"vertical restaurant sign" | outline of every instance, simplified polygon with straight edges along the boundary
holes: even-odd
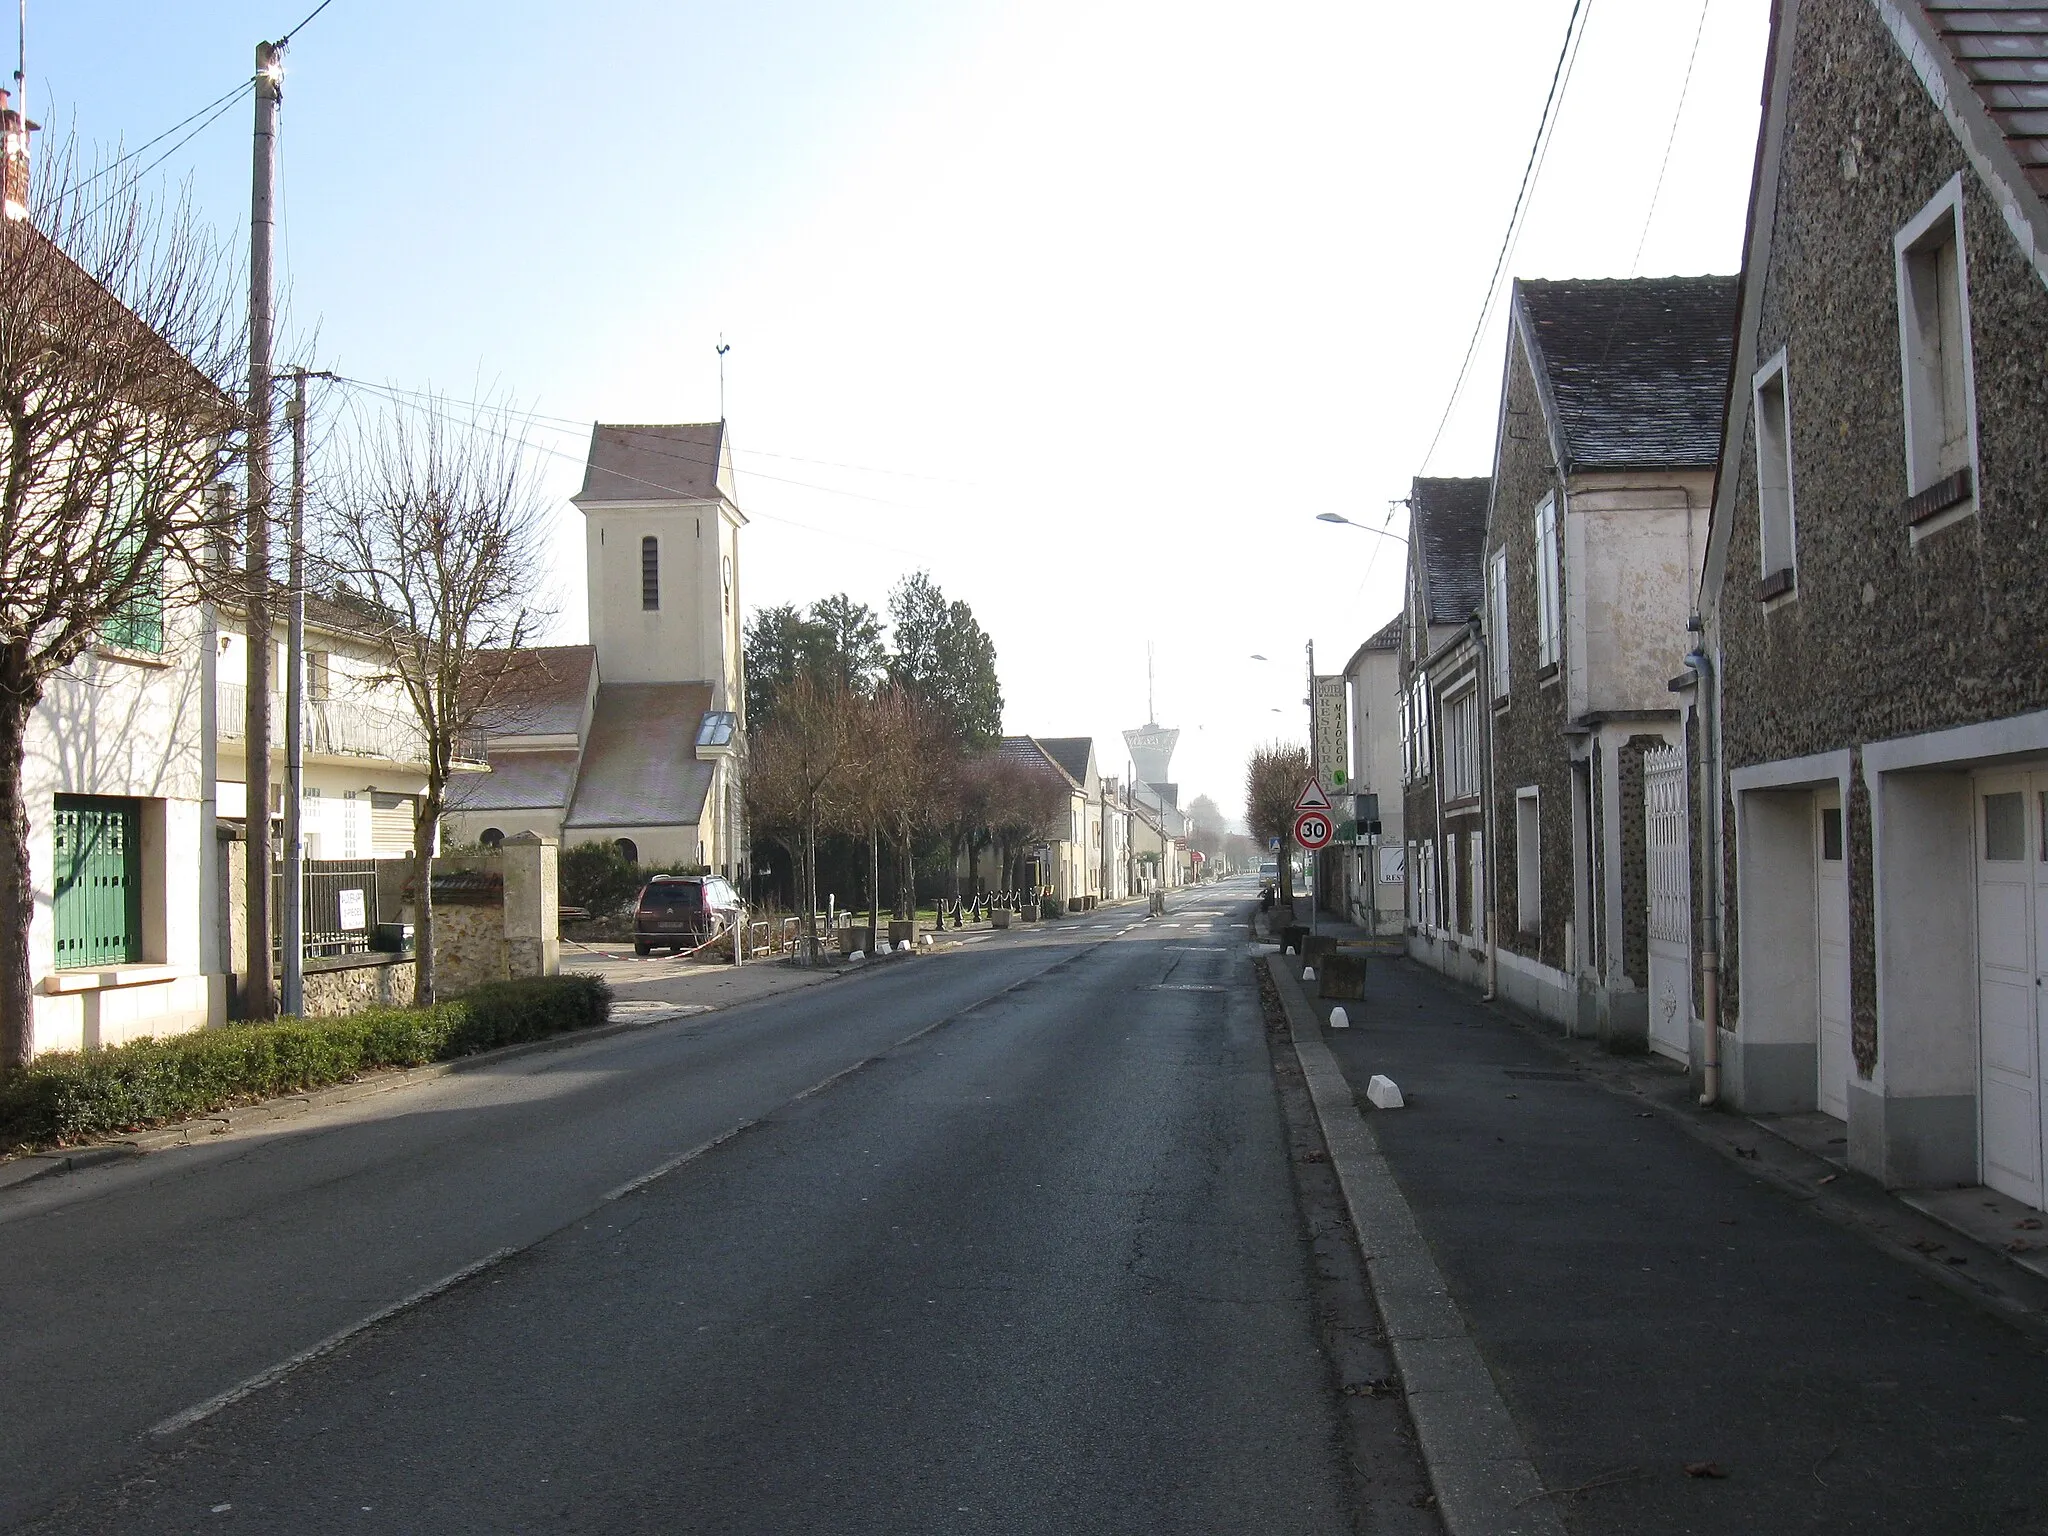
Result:
[[[1333,792],[1349,783],[1349,769],[1346,718],[1346,685],[1343,675],[1314,677],[1312,696],[1312,729],[1316,764],[1325,790]]]

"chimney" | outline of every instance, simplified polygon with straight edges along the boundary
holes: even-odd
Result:
[[[9,93],[0,88],[0,213],[7,221],[20,221],[28,218],[30,181],[29,135],[39,127],[12,106]]]

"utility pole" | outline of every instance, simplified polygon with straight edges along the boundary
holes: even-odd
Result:
[[[288,581],[288,633],[286,663],[286,756],[284,868],[281,893],[282,965],[280,1012],[293,1017],[303,1016],[304,903],[303,774],[304,678],[304,521],[306,430],[306,370],[294,369],[294,397],[287,407],[292,437],[292,462],[289,513]]]
[[[281,47],[267,42],[257,44],[252,182],[250,276],[250,364],[247,437],[246,636],[246,850],[247,982],[243,1004],[244,1017],[260,1020],[276,1015],[270,967],[272,953],[270,911],[272,850],[269,819],[270,698],[272,647],[268,526],[272,501],[271,454],[273,287],[272,261],[277,123],[281,92]]]

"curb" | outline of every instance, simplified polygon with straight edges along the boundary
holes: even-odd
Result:
[[[1289,1023],[1290,1034],[1358,1242],[1447,1536],[1563,1536],[1565,1528],[1527,1454],[1525,1444],[1362,1113],[1283,956],[1264,957]]]

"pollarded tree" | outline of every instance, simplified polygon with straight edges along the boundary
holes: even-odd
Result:
[[[0,218],[0,1067],[23,1064],[35,1053],[29,931],[33,908],[23,767],[31,716],[51,680],[105,642],[145,650],[162,647],[166,610],[193,603],[216,568],[216,552],[235,534],[231,504],[216,492],[238,459],[241,416],[232,391],[246,358],[233,265],[183,202],[143,200],[131,179],[90,175],[68,148],[48,162],[27,195],[30,218]]]
[[[745,792],[750,824],[757,835],[774,838],[791,852],[797,867],[798,900],[803,908],[806,959],[814,964],[818,954],[816,849],[820,832],[849,819],[843,800],[848,784],[860,767],[866,746],[860,731],[859,696],[802,671],[784,689],[767,724],[752,730]]]
[[[517,419],[504,410],[466,408],[430,399],[420,411],[388,410],[370,419],[359,434],[320,521],[321,561],[382,651],[390,680],[403,689],[419,732],[427,773],[414,835],[416,995],[423,1006],[435,998],[431,860],[457,754],[476,760],[485,725],[516,712],[535,675],[522,651],[548,616],[538,600],[549,508],[520,446]]]
[[[1256,748],[1247,762],[1246,819],[1253,837],[1263,840],[1279,838],[1278,879],[1279,900],[1292,905],[1291,865],[1293,808],[1311,773],[1308,753],[1303,747],[1275,742]]]

